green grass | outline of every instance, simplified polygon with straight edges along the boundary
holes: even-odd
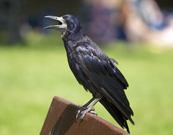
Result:
[[[35,34],[30,34],[27,39],[28,46],[24,47],[19,46],[11,47],[0,46],[0,124],[0,135],[32,135],[39,134],[48,111],[51,101],[54,96],[59,96],[79,105],[86,103],[91,98],[91,94],[83,89],[83,87],[78,84],[71,72],[68,66],[65,50],[59,36],[46,36]],[[173,123],[173,75],[173,50],[163,50],[159,48],[148,47],[139,45],[126,45],[123,43],[117,43],[103,49],[109,56],[116,59],[119,63],[118,67],[125,76],[128,81],[130,86],[126,92],[127,96],[134,111],[134,116],[135,126],[129,123],[129,126],[132,134],[137,135],[173,135],[173,129],[172,127]],[[98,103],[95,108],[99,116],[118,126],[118,125],[103,107]]]

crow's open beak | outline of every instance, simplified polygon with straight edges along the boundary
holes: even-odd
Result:
[[[45,16],[45,18],[49,18],[55,20],[57,20],[59,23],[56,25],[51,25],[43,28],[46,29],[55,29],[61,32],[65,32],[67,28],[67,26],[66,22],[62,17],[52,16]]]

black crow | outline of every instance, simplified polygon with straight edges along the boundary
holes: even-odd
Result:
[[[133,125],[134,123],[130,115],[134,115],[127,98],[124,91],[128,87],[128,83],[122,74],[117,67],[116,67],[118,63],[113,59],[108,57],[89,37],[85,35],[83,30],[80,24],[76,18],[72,15],[65,15],[61,17],[51,16],[46,16],[44,17],[59,21],[57,25],[51,25],[44,28],[47,29],[55,29],[62,32],[61,39],[62,37],[67,54],[68,62],[71,70],[79,83],[83,86],[86,91],[88,90],[92,93],[93,97],[90,101],[80,108],[77,113],[76,118],[78,118],[79,114],[83,115],[79,118],[83,119],[86,113],[91,111],[92,107],[99,101],[107,110],[122,128],[126,128],[129,133],[129,129],[127,123],[128,119]],[[92,101],[93,103],[88,109],[87,107]]]

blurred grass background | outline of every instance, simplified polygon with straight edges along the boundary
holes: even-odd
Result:
[[[78,105],[84,104],[91,98],[91,94],[83,89],[83,87],[78,84],[68,66],[65,49],[59,35],[46,36],[34,33],[31,33],[27,38],[27,46],[23,47],[18,45],[11,47],[1,45],[0,48],[0,114],[0,135],[35,135],[40,133],[44,121],[53,97],[58,96],[66,99]],[[103,49],[109,57],[113,58],[119,62],[118,67],[125,76],[130,85],[126,93],[134,113],[134,120],[136,125],[134,126],[129,123],[131,133],[135,135],[173,135],[173,97],[172,99],[173,91],[173,50],[164,50],[160,48],[153,47],[142,45],[131,45],[118,42],[120,43],[113,43],[108,47]],[[117,126],[119,126],[103,107],[98,103],[95,107],[98,116],[103,118]]]

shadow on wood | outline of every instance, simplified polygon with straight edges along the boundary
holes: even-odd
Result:
[[[78,110],[79,106],[77,106],[70,102],[66,100],[55,96],[52,102],[46,118],[40,134],[41,135],[129,135],[128,133],[117,127],[106,121],[95,115],[88,113],[86,115],[83,121],[80,124],[79,120],[80,119],[76,120],[76,111]]]

